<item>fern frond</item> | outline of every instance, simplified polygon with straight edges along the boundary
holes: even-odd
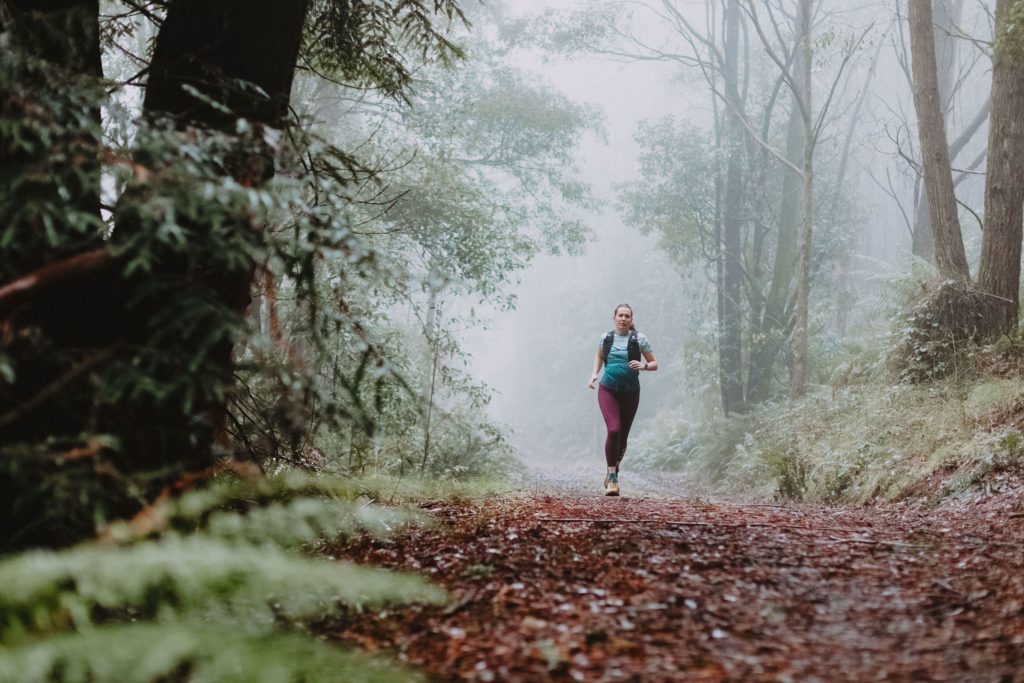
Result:
[[[410,602],[442,603],[446,594],[422,578],[340,562],[298,557],[274,546],[237,545],[201,536],[183,537],[172,536],[160,541],[118,548],[91,545],[60,552],[39,551],[21,554],[0,564],[0,640],[24,633],[64,629],[70,623],[82,627],[105,615],[126,610],[136,618],[196,614],[231,615],[248,623],[269,622],[276,618],[313,619],[328,615],[340,603],[358,608]]]
[[[15,647],[0,648],[0,683],[148,683],[152,681],[186,680],[194,682],[241,683],[265,682],[282,683],[333,683],[339,681],[358,683],[400,683],[422,680],[416,673],[371,657],[334,648],[309,637],[296,634],[251,633],[200,622],[173,622],[163,623],[104,626],[79,633],[65,634]]]
[[[413,523],[426,523],[425,517],[407,509],[386,508],[369,502],[353,500],[361,493],[349,481],[328,477],[317,477],[295,472],[256,479],[226,478],[204,489],[189,492],[178,498],[160,499],[135,519],[111,524],[102,533],[103,538],[123,543],[142,539],[170,530],[185,534],[201,530],[211,536],[257,543],[273,543],[286,547],[295,547],[321,538],[332,539],[360,532],[367,532],[377,536],[387,535],[397,528]]]

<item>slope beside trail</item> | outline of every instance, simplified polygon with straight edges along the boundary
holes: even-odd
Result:
[[[605,499],[592,475],[581,482],[568,475],[550,482],[535,482],[520,494],[473,502],[434,502],[423,507],[439,524],[411,529],[387,540],[360,538],[331,551],[333,555],[429,575],[452,594],[450,605],[358,614],[316,625],[318,631],[332,639],[392,653],[435,680],[524,681],[1024,681],[1024,487],[967,504],[927,510],[895,505],[880,508],[814,507],[712,503],[673,495],[673,482],[648,481],[652,494],[642,489],[643,477],[624,477],[624,496]]]

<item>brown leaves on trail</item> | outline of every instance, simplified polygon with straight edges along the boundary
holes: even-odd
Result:
[[[529,497],[499,499],[482,503],[434,504],[430,511],[442,524],[432,529],[416,529],[389,540],[363,538],[331,552],[367,563],[426,574],[451,591],[454,600],[445,607],[413,607],[356,615],[316,625],[316,630],[332,638],[372,649],[387,649],[439,679],[512,680],[863,681],[867,680],[1024,681],[1024,519],[1014,498],[924,513],[902,509],[785,508],[702,504],[684,500]]]

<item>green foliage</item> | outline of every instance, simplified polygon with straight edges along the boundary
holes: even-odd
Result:
[[[310,638],[301,636],[229,629],[205,622],[168,620],[149,624],[102,626],[79,633],[61,635],[12,650],[0,648],[0,683],[147,683],[151,681],[184,680],[203,682],[233,683],[299,681],[310,683],[345,681],[373,683],[402,683],[421,679],[415,673],[367,656],[338,650]]]
[[[220,480],[208,489],[193,491],[176,500],[162,500],[134,520],[107,529],[104,540],[61,551],[28,551],[0,562],[0,681],[151,681],[188,674],[189,680],[337,680],[338,671],[352,671],[350,680],[408,680],[409,673],[379,662],[334,650],[303,634],[302,624],[337,612],[411,602],[442,603],[446,594],[423,579],[327,559],[302,556],[295,549],[313,540],[364,531],[383,533],[416,517],[352,499],[358,490],[349,482],[290,474],[280,477]]]
[[[142,543],[120,548],[85,546],[56,553],[48,551],[25,552],[0,564],[0,576],[4,587],[0,599],[0,616],[5,627],[0,637],[10,639],[26,634],[53,631],[70,622],[81,630],[114,610],[127,610],[134,618],[151,620],[159,616],[208,614],[245,623],[268,622],[274,619],[309,620],[327,616],[338,602],[358,608],[413,602],[442,602],[445,594],[422,580],[334,561],[300,558],[269,545],[228,544],[221,540],[199,536],[180,538],[169,536],[158,543]]]
[[[217,481],[212,486],[187,493],[177,498],[162,498],[150,508],[148,518],[153,521],[149,526],[123,522],[114,523],[105,529],[105,537],[123,542],[167,528],[183,535],[200,530],[210,537],[260,544],[270,542],[285,548],[300,547],[324,538],[331,539],[363,532],[383,536],[400,527],[423,520],[407,510],[383,507],[352,499],[365,496],[365,491],[349,479],[310,476],[287,470],[281,474],[253,482],[228,479]]]
[[[19,58],[10,34],[0,32],[0,151],[0,184],[4,188],[0,202],[0,244],[4,257],[0,263],[0,281],[6,281],[28,269],[41,266],[48,257],[76,253],[100,245],[105,228],[100,219],[98,198],[100,163],[82,164],[80,159],[97,156],[101,134],[96,102],[101,95],[99,84],[85,81],[68,88],[68,76],[37,60]]]
[[[622,210],[627,223],[635,226],[644,234],[656,234],[661,247],[681,270],[686,271],[697,262],[712,258],[714,253],[713,233],[716,220],[716,196],[715,177],[718,172],[718,160],[706,132],[686,121],[669,116],[655,122],[641,121],[633,139],[641,147],[640,166],[641,180],[625,185],[622,194]]]
[[[749,498],[776,499],[829,504],[887,501],[911,496],[936,499],[951,495],[968,495],[987,474],[1019,465],[1021,436],[1016,424],[1021,408],[1019,397],[1024,387],[1019,377],[937,381],[926,385],[891,385],[885,374],[876,373],[855,384],[820,389],[789,405],[765,404],[743,418],[734,418],[726,425],[693,434],[685,449],[679,449],[671,466],[688,472],[715,491]]]
[[[446,64],[463,53],[435,23],[437,15],[444,15],[449,23],[466,20],[457,0],[407,0],[396,3],[382,2],[378,0],[316,0],[312,5],[307,20],[307,29],[304,36],[303,56],[306,63],[354,85],[380,88],[388,96],[404,96],[412,84],[412,72],[415,65],[409,57],[434,55]]]

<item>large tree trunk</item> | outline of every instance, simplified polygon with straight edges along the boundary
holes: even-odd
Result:
[[[244,317],[253,271],[245,266],[232,272],[197,264],[173,249],[150,251],[149,271],[128,275],[99,229],[99,129],[61,111],[92,100],[83,93],[91,86],[81,75],[99,76],[98,1],[46,2],[49,12],[27,11],[28,3],[7,3],[16,49],[50,61],[56,68],[45,70],[29,64],[21,72],[38,75],[41,83],[26,83],[46,93],[26,116],[40,116],[43,126],[67,132],[68,140],[52,140],[39,159],[15,158],[0,147],[0,172],[42,178],[68,173],[54,161],[79,160],[86,172],[56,179],[45,206],[67,206],[67,225],[52,226],[62,239],[58,249],[46,244],[44,226],[22,228],[15,245],[19,255],[0,262],[0,324],[15,332],[2,340],[4,354],[16,361],[16,382],[0,384],[0,447],[22,444],[19,451],[3,452],[3,465],[17,468],[13,455],[39,452],[34,463],[13,476],[0,472],[0,547],[32,543],[31,533],[59,544],[88,534],[97,519],[129,513],[146,497],[183,470],[208,468],[216,452],[212,443],[223,423],[224,401],[194,407],[185,395],[166,400],[158,391],[97,399],[93,379],[136,368],[145,368],[155,382],[171,385],[196,357],[204,360],[204,387],[229,386],[233,368],[230,342],[221,342],[210,351],[209,339],[226,339],[208,326],[155,349],[150,340],[163,329],[181,291],[196,299],[215,294],[205,309],[229,309]],[[195,127],[194,136],[208,128],[233,133],[236,119],[246,117],[258,124],[280,126],[285,117],[307,4],[296,0],[218,1],[179,0],[172,2],[157,41],[146,105],[147,115],[165,114]],[[240,183],[255,186],[274,173],[271,150],[235,153],[218,172],[231,173]],[[150,181],[137,183],[114,211],[119,220],[111,242],[118,243],[143,224],[123,217],[141,196],[162,191],[157,174]],[[81,448],[82,434],[114,435],[121,448],[100,444]],[[54,466],[72,497],[46,490]],[[201,99],[225,101],[235,111],[227,117]],[[253,231],[249,216],[238,216],[237,231]],[[88,453],[70,463],[61,449]],[[84,213],[96,218],[87,231],[80,227]],[[206,98],[192,98],[183,86],[189,86]],[[0,204],[7,210],[12,200],[5,196]],[[160,200],[182,199],[172,192]],[[68,80],[67,92],[61,91],[61,79]],[[224,210],[211,201],[211,213]]]
[[[969,281],[970,277],[959,222],[943,114],[943,102],[938,79],[931,0],[909,0],[909,27],[914,85],[914,102],[917,115],[925,189],[933,233],[936,261],[941,274],[952,280]]]
[[[91,531],[97,511],[81,502],[91,493],[79,484],[77,463],[57,462],[51,454],[62,447],[61,437],[75,437],[88,429],[92,403],[77,387],[88,383],[91,370],[111,356],[110,350],[89,347],[97,332],[107,325],[105,301],[82,301],[68,292],[95,291],[82,283],[106,269],[100,218],[100,112],[91,95],[99,93],[100,65],[98,0],[0,1],[0,30],[5,31],[4,72],[0,88],[0,221],[10,241],[0,251],[0,354],[17,372],[0,380],[0,552],[46,540],[57,545],[73,542]],[[104,487],[110,479],[85,459],[94,486]],[[69,339],[75,330],[86,330],[83,338]]]
[[[949,115],[952,109],[959,40],[953,37],[953,30],[958,25],[962,11],[963,0],[936,0],[933,17],[936,22],[933,32],[935,44],[937,76],[941,109],[945,117]],[[935,247],[927,192],[922,189],[915,206],[912,239],[912,254],[934,264],[936,260]],[[956,154],[950,153],[951,161]]]
[[[146,117],[170,116],[180,125],[232,133],[239,118],[274,127],[284,125],[308,4],[305,0],[178,0],[171,4],[155,45],[144,105]],[[205,273],[200,276],[226,307],[241,314],[249,307],[255,272],[252,268],[230,273]],[[246,151],[233,156],[225,172],[244,185],[257,186],[274,174],[273,151]],[[200,440],[196,455],[202,459],[222,431],[226,410],[225,399],[210,405],[196,418],[208,429],[208,437]],[[222,343],[215,352],[223,383],[230,386],[233,369],[231,343]],[[238,230],[250,229],[240,215]],[[209,99],[221,105],[210,105]],[[192,91],[203,93],[199,98]]]
[[[912,253],[934,264],[936,262],[934,240],[929,211],[927,193],[922,190],[915,207],[914,222],[912,240]],[[954,163],[958,156],[988,119],[990,112],[990,101],[986,101],[979,109],[972,120],[968,123],[951,144],[949,150],[950,164]],[[954,186],[960,181],[954,180]]]
[[[144,105],[146,114],[167,114],[183,122],[232,132],[234,121],[240,118],[280,127],[286,114],[308,4],[307,0],[178,0],[172,3],[158,36],[151,64]],[[190,94],[189,87],[228,106],[233,112],[226,114]],[[256,85],[265,95],[251,88]]]
[[[744,127],[734,108],[739,107],[739,72],[740,10],[738,0],[729,0],[725,18],[725,54],[726,58],[725,87],[733,105],[726,108],[724,141],[727,155],[724,194],[724,203],[721,221],[719,301],[720,307],[718,326],[719,340],[719,376],[723,408],[725,415],[744,410],[744,396],[742,374],[742,230],[744,220],[743,181],[742,172]]]
[[[1021,4],[1021,0],[997,0],[995,22],[997,38],[994,51],[992,91],[985,194],[985,219],[978,284],[982,291],[1000,299],[1003,303],[997,310],[989,331],[996,332],[1016,328],[1018,321],[1022,229],[1024,197],[1024,83],[1024,40],[1008,30],[1010,10]]]

